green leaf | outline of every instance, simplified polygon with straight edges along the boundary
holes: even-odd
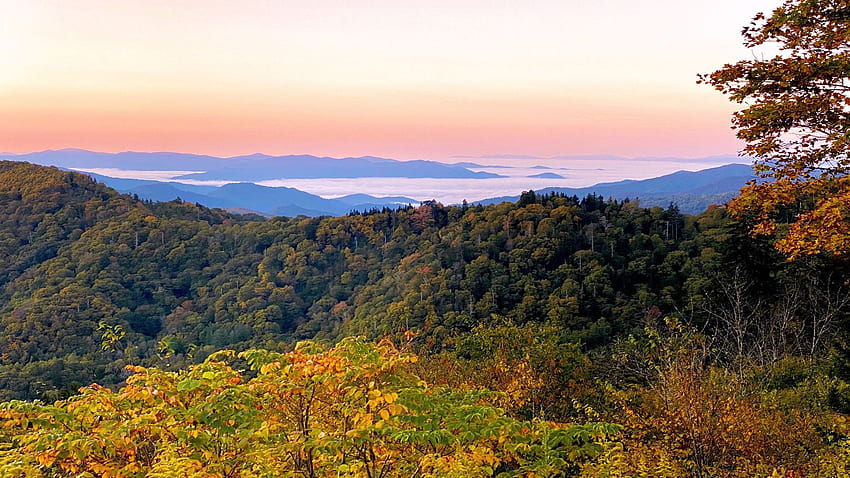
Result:
[[[200,380],[194,379],[185,379],[178,383],[176,388],[178,392],[183,392],[192,391],[200,387],[202,383]]]

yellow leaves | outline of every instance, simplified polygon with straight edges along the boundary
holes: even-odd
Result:
[[[39,464],[44,467],[48,467],[52,465],[55,460],[55,458],[58,453],[50,451],[52,452],[41,453],[36,455],[36,459]]]
[[[404,413],[408,411],[407,407],[398,403],[399,394],[395,392],[384,393],[380,390],[374,388],[367,393],[368,400],[366,404],[368,409],[376,410],[381,419],[385,421],[390,420],[391,417]]]
[[[19,427],[25,423],[22,419],[6,419],[3,423],[3,427],[6,428],[11,428],[15,427],[15,428]]]
[[[140,366],[132,365],[128,365],[124,368],[128,371],[137,374],[142,374],[146,372],[147,368]]]
[[[387,409],[392,416],[403,414],[408,412],[410,410],[405,406],[397,403],[393,403],[388,405]]]
[[[261,365],[259,369],[259,373],[264,374],[269,374],[275,371],[280,369],[282,365],[279,361],[272,362]]]
[[[492,449],[485,446],[473,445],[457,450],[449,455],[430,454],[423,456],[419,463],[423,477],[438,477],[465,478],[471,476],[491,476],[502,461]],[[533,473],[519,476],[535,476]]]
[[[777,242],[777,248],[787,255],[792,259],[805,255],[810,255],[825,252],[840,256],[850,254],[850,196],[850,186],[843,193],[828,197],[818,202],[815,209],[798,216],[797,221],[791,224],[786,235]]]
[[[20,426],[25,416],[1,410],[8,423],[2,432],[16,436],[11,453],[47,467],[62,467],[77,474],[91,473],[106,477],[141,475],[157,477],[184,476],[188,477],[241,476],[361,476],[380,467],[385,476],[426,476],[490,476],[504,460],[523,467],[550,449],[540,442],[542,424],[524,424],[506,417],[503,411],[484,404],[483,393],[431,388],[408,370],[413,356],[401,352],[385,341],[379,347],[361,339],[348,339],[335,348],[312,353],[302,350],[267,360],[270,354],[248,352],[260,374],[246,381],[225,362],[209,361],[177,373],[141,368],[129,385],[116,394],[106,389],[88,389],[84,395],[56,404],[55,408],[31,405],[32,416],[38,416],[45,425],[27,428]],[[5,450],[0,453],[0,476],[22,476],[7,464]]]
[[[779,234],[777,248],[792,259],[819,253],[847,256],[850,252],[850,242],[844,237],[850,229],[850,217],[840,204],[831,204],[833,199],[848,195],[848,155],[850,151],[847,123],[848,92],[842,85],[848,80],[847,37],[848,21],[836,12],[845,6],[839,2],[788,0],[771,15],[759,17],[745,32],[748,46],[776,43],[781,53],[771,58],[728,65],[709,75],[700,75],[700,81],[709,84],[746,107],[733,115],[733,122],[739,137],[748,143],[743,153],[757,158],[755,169],[768,182],[748,185],[730,205],[733,214],[754,220],[756,234],[775,234],[778,219],[791,223],[788,232]]]
[[[92,473],[103,476],[109,476],[113,475],[112,471],[113,471],[112,467],[102,463],[96,462],[92,462],[88,467]]]
[[[583,467],[581,477],[586,478],[592,478],[603,476],[614,478],[625,478],[638,477],[677,478],[690,475],[686,468],[682,466],[682,460],[665,447],[642,441],[634,440],[628,442],[628,449],[621,443],[610,443],[606,445],[605,451],[598,461]]]
[[[777,178],[772,182],[748,185],[729,205],[730,212],[739,217],[748,218],[753,222],[752,233],[756,235],[777,235],[776,247],[792,260],[807,255],[822,253],[843,256],[850,254],[850,184],[850,178],[822,176],[801,181],[793,181],[783,178]],[[777,217],[782,210],[798,210],[794,220],[788,226],[780,227]]]

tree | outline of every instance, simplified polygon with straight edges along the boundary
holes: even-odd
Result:
[[[253,348],[238,355],[232,351],[215,352],[205,362],[177,372],[134,366],[125,386],[118,393],[94,384],[81,390],[81,394],[53,404],[14,401],[0,404],[0,476],[55,477],[86,476],[115,477],[247,477],[251,476],[384,478],[403,476],[423,478],[441,476],[563,476],[590,462],[603,451],[621,427],[607,423],[559,424],[539,420],[517,421],[489,403],[493,392],[429,386],[410,371],[417,358],[385,341],[376,344],[350,337],[328,351],[313,342],[302,342],[287,355]],[[250,366],[248,375],[233,367]]]
[[[779,51],[775,56],[728,64],[713,73],[700,76],[700,82],[709,84],[745,107],[733,115],[733,124],[739,138],[748,143],[742,153],[756,158],[755,169],[763,180],[750,182],[730,204],[730,208],[736,215],[754,220],[754,234],[779,234],[776,247],[792,259],[823,252],[839,256],[850,255],[850,178],[847,174],[850,169],[850,3],[846,0],[787,0],[769,16],[760,12],[742,32],[747,48],[777,46]],[[790,226],[778,226],[787,221]]]
[[[748,374],[736,374],[715,359],[715,346],[710,338],[673,318],[665,318],[662,322],[651,324],[640,333],[617,345],[611,366],[632,377],[615,379],[602,398],[611,402],[600,410],[613,412],[624,425],[621,442],[615,444],[595,463],[583,468],[583,477],[599,476],[620,477],[648,476],[657,477],[753,477],[846,476],[848,454],[846,448],[832,446],[836,442],[818,430],[835,427],[842,419],[820,397],[829,396],[822,387],[830,380],[799,381],[784,390],[766,388],[759,375],[768,371],[782,376],[784,368],[793,361],[769,369],[750,368]],[[834,456],[832,465],[819,457]]]

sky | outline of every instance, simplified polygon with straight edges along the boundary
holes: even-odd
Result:
[[[469,0],[251,0],[233,1],[211,0],[0,0],[0,152],[25,152],[74,147],[102,151],[173,151],[227,156],[252,153],[345,156],[375,155],[400,159],[451,159],[459,156],[528,155],[539,157],[606,154],[630,157],[697,157],[738,152],[742,147],[730,129],[730,116],[736,106],[710,87],[696,84],[696,75],[756,54],[741,46],[740,30],[756,12],[773,10],[780,0],[525,0],[521,1]]]

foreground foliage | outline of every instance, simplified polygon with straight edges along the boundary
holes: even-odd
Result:
[[[673,319],[666,319],[621,346],[612,364],[621,371],[605,387],[600,408],[624,426],[625,431],[619,443],[612,447],[600,461],[584,470],[586,476],[737,477],[771,476],[798,477],[827,477],[850,476],[850,418],[835,398],[849,398],[847,382],[831,377],[810,360],[790,357],[768,366],[732,367],[717,358],[710,339]],[[633,373],[629,378],[623,371]]]
[[[580,467],[582,477],[745,477],[762,476],[827,477],[850,476],[850,385],[831,371],[827,360],[787,355],[771,363],[757,362],[750,356],[734,356],[721,351],[722,342],[672,318],[648,318],[646,327],[601,353],[583,354],[578,348],[559,344],[551,329],[507,324],[493,328],[479,328],[460,338],[452,351],[426,357],[419,364],[430,381],[462,389],[471,385],[486,384],[511,398],[502,402],[509,412],[527,417],[566,416],[570,422],[602,421],[616,423],[624,427],[614,440],[605,443],[601,457]]]
[[[552,340],[525,327],[506,326],[476,331],[457,352],[421,359],[384,341],[376,343],[352,337],[327,350],[312,342],[302,342],[294,351],[284,354],[260,350],[216,352],[201,364],[176,372],[134,366],[126,386],[117,392],[95,385],[83,388],[81,394],[52,404],[12,401],[0,405],[0,476],[201,477],[271,476],[430,477],[456,476],[709,477],[850,477],[850,385],[823,372],[816,363],[791,357],[770,366],[749,366],[737,373],[714,357],[707,337],[671,318],[618,345],[614,356],[591,359],[574,350],[547,351]],[[476,367],[464,359],[479,340],[492,341],[492,358]],[[565,423],[548,422],[543,417],[554,412],[573,418]],[[438,385],[425,383],[416,372],[430,371]],[[482,389],[478,384],[489,381],[495,390]]]
[[[456,390],[430,387],[409,371],[416,358],[383,341],[377,345],[360,339],[348,339],[326,352],[309,342],[286,355],[253,349],[237,355],[231,351],[217,352],[201,364],[177,373],[134,366],[126,387],[116,393],[95,385],[84,388],[81,395],[50,405],[26,402],[5,403],[0,414],[5,451],[0,451],[0,476],[225,476],[366,476],[370,477],[491,476],[564,476],[601,453],[619,427],[601,422],[569,425],[515,420],[488,403],[493,393],[480,390]],[[246,361],[252,372],[235,371],[233,363]]]

